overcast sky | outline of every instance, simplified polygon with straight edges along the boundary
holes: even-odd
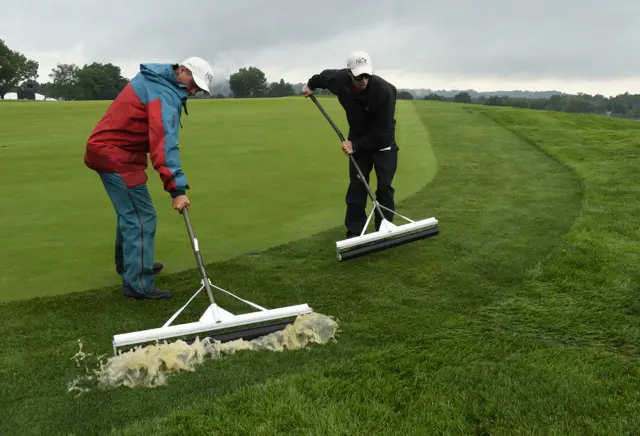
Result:
[[[242,66],[256,66],[264,71],[269,81],[283,79],[293,83],[306,81],[309,76],[323,69],[345,67],[347,54],[353,50],[365,50],[371,55],[375,71],[399,87],[443,89],[473,88],[480,91],[502,89],[526,89],[613,94],[640,91],[640,0],[489,0],[367,0],[329,0],[309,2],[288,0],[193,0],[189,1],[145,0],[55,0],[45,1],[21,0],[16,2],[3,2],[1,36],[10,47],[40,62],[40,80],[44,82],[55,63],[111,62],[121,66],[125,77],[132,77],[142,62],[175,62],[192,55],[204,57],[212,66],[217,79],[224,78]]]

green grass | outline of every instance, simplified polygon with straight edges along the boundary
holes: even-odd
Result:
[[[299,239],[341,224],[344,212],[344,197],[348,181],[347,162],[334,131],[311,101],[298,98],[285,99],[191,101],[180,137],[181,159],[190,184],[191,215],[205,260],[217,261]],[[0,218],[0,239],[5,242],[0,256],[1,301],[61,294],[117,284],[119,277],[114,274],[115,214],[98,176],[84,166],[83,159],[86,139],[110,102],[34,102],[33,104],[9,103],[0,106],[0,167],[10,204]],[[419,190],[435,173],[436,165],[424,126],[407,102],[398,106],[398,140],[402,149],[399,159],[402,166],[396,181],[399,200]],[[194,260],[182,217],[171,208],[170,196],[163,192],[158,174],[149,166],[149,185],[158,216],[156,258],[164,263],[168,274],[194,267]],[[338,124],[347,132],[344,114],[335,99],[322,99],[323,104]]]
[[[402,213],[419,217],[437,216],[441,223],[440,236],[341,264],[333,257],[332,244],[343,235],[340,203],[326,231],[249,256],[242,252],[211,265],[216,284],[269,307],[307,302],[316,310],[340,319],[339,342],[289,353],[246,352],[205,363],[194,373],[172,374],[167,386],[153,390],[129,389],[90,393],[77,399],[66,391],[67,383],[79,373],[71,359],[81,338],[87,352],[108,352],[112,334],[159,325],[190,296],[198,279],[195,270],[160,277],[161,284],[177,291],[175,301],[142,305],[119,298],[117,285],[90,291],[3,304],[0,331],[0,384],[3,388],[1,434],[51,434],[202,435],[206,434],[475,435],[627,435],[640,433],[639,330],[638,207],[640,123],[597,117],[418,101],[402,106],[403,120],[418,119],[425,125],[438,167],[432,182],[417,190],[435,174],[424,157],[407,197],[398,205]],[[298,101],[200,103],[221,122],[225,116],[255,133],[273,127],[226,115],[225,106],[240,113],[281,105],[283,115],[298,111]],[[303,127],[293,124],[281,151],[296,147],[296,140],[307,127],[332,140],[321,119]],[[330,195],[316,180],[315,193],[332,201],[343,196],[338,183]],[[212,252],[238,236],[228,230],[214,237]],[[191,177],[198,177],[206,166],[193,152]],[[414,156],[430,156],[429,142],[415,142]],[[196,316],[207,304],[203,297],[184,316]],[[411,124],[402,131],[428,138],[421,127]],[[198,219],[195,228],[201,234],[216,223]],[[259,185],[265,198],[273,194],[265,185],[272,175]],[[204,136],[210,126],[203,124],[191,134]],[[327,159],[317,145],[317,159]],[[247,138],[236,142],[250,148]]]

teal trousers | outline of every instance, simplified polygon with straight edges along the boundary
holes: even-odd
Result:
[[[143,293],[155,290],[154,270],[153,272],[156,226],[156,212],[149,192],[146,183],[131,188],[127,187],[119,173],[99,173],[101,179],[114,207],[117,218],[115,242],[115,257],[116,269],[122,272],[122,286],[136,292]]]

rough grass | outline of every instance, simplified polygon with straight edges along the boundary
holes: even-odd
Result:
[[[108,352],[112,333],[158,325],[193,292],[197,277],[195,270],[161,278],[162,284],[177,290],[174,302],[139,304],[121,300],[115,287],[56,297],[4,304],[0,334],[1,434],[107,434],[202,435],[206,434],[459,435],[624,435],[640,433],[638,363],[638,236],[637,169],[639,123],[595,117],[415,101],[415,110],[428,129],[439,171],[427,187],[399,204],[402,212],[414,217],[436,216],[441,222],[440,236],[342,264],[336,263],[331,250],[335,240],[344,234],[340,227],[251,256],[244,255],[211,265],[215,283],[268,306],[306,302],[320,312],[338,317],[342,326],[338,343],[285,353],[241,353],[202,365],[195,373],[174,374],[166,387],[153,390],[122,389],[88,394],[77,399],[65,392],[66,385],[79,371],[70,359],[81,337],[88,352]],[[195,317],[207,302],[201,298],[188,313]]]

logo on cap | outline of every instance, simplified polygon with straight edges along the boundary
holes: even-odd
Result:
[[[356,65],[365,64],[367,64],[367,59],[364,57],[360,57],[356,59]]]
[[[205,75],[205,79],[208,83],[212,81],[213,77],[211,73],[207,72]]]

